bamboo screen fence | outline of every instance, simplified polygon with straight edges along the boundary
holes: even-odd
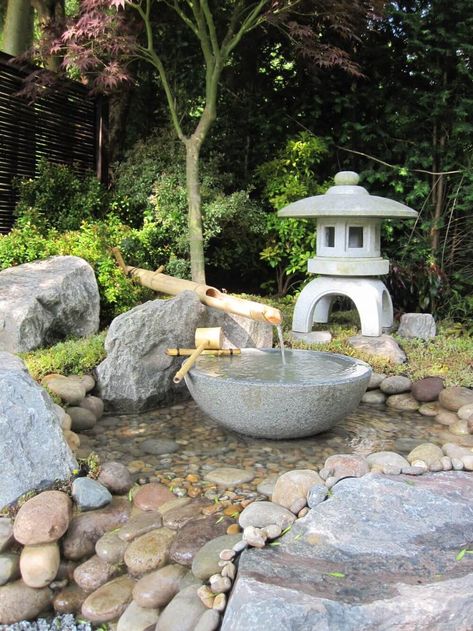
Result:
[[[105,150],[104,135],[106,120],[102,100],[90,98],[86,87],[74,82],[63,83],[59,89],[51,90],[31,104],[16,95],[23,85],[23,80],[31,70],[12,65],[10,56],[0,51],[0,234],[10,230],[14,220],[14,211],[17,199],[14,184],[15,178],[35,178],[39,159],[45,158],[52,162],[73,165],[78,173],[95,172],[103,181],[105,174]]]

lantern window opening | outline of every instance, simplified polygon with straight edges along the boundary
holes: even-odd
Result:
[[[325,229],[325,247],[335,248],[335,227],[333,226],[326,226]]]
[[[364,231],[363,226],[348,226],[348,248],[353,249],[360,249],[364,247],[364,243],[363,234]]]

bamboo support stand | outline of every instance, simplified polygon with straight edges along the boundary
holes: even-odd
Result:
[[[200,353],[203,355],[226,356],[235,355],[241,355],[241,349],[235,348],[236,349],[231,348],[229,349],[219,349],[211,350],[213,349],[204,350]],[[196,349],[184,348],[170,348],[165,351],[165,355],[172,356],[190,356]]]
[[[253,320],[267,322],[272,325],[279,325],[283,319],[279,310],[269,306],[255,302],[230,296],[211,286],[173,277],[162,273],[161,267],[155,272],[126,265],[118,248],[111,249],[120,267],[127,276],[138,280],[142,285],[159,292],[171,295],[175,295],[185,290],[190,290],[195,292],[203,304],[228,313],[232,313],[253,319]]]
[[[190,370],[200,354],[206,349],[220,349],[223,342],[223,335],[221,327],[215,327],[211,328],[200,328],[196,329],[195,338],[196,349],[194,349],[191,355],[185,361],[173,379],[174,384],[179,384],[187,373]]]

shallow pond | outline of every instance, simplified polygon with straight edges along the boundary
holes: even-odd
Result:
[[[280,441],[247,437],[221,428],[203,414],[192,400],[184,403],[138,415],[104,417],[93,430],[81,435],[81,456],[93,450],[104,460],[117,460],[126,464],[137,479],[170,481],[176,493],[186,494],[189,490],[196,496],[213,490],[204,477],[208,471],[221,467],[234,467],[252,470],[256,476],[253,481],[239,486],[236,491],[247,495],[254,493],[258,484],[264,479],[294,468],[321,468],[329,455],[336,453],[357,453],[364,455],[374,451],[391,450],[406,454],[418,443],[429,441],[439,444],[460,438],[447,433],[445,426],[437,424],[431,419],[414,412],[397,412],[383,406],[378,407],[363,405],[329,431],[309,438]],[[170,449],[177,449],[172,453],[158,453]]]

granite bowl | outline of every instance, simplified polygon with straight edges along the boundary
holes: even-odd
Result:
[[[194,366],[184,378],[192,396],[200,408],[216,422],[226,428],[246,435],[275,439],[301,438],[328,430],[337,422],[356,409],[367,387],[371,373],[371,367],[362,361],[338,354],[306,350],[285,350],[286,364],[282,365],[280,349],[242,349],[241,355],[221,356],[201,355]]]

